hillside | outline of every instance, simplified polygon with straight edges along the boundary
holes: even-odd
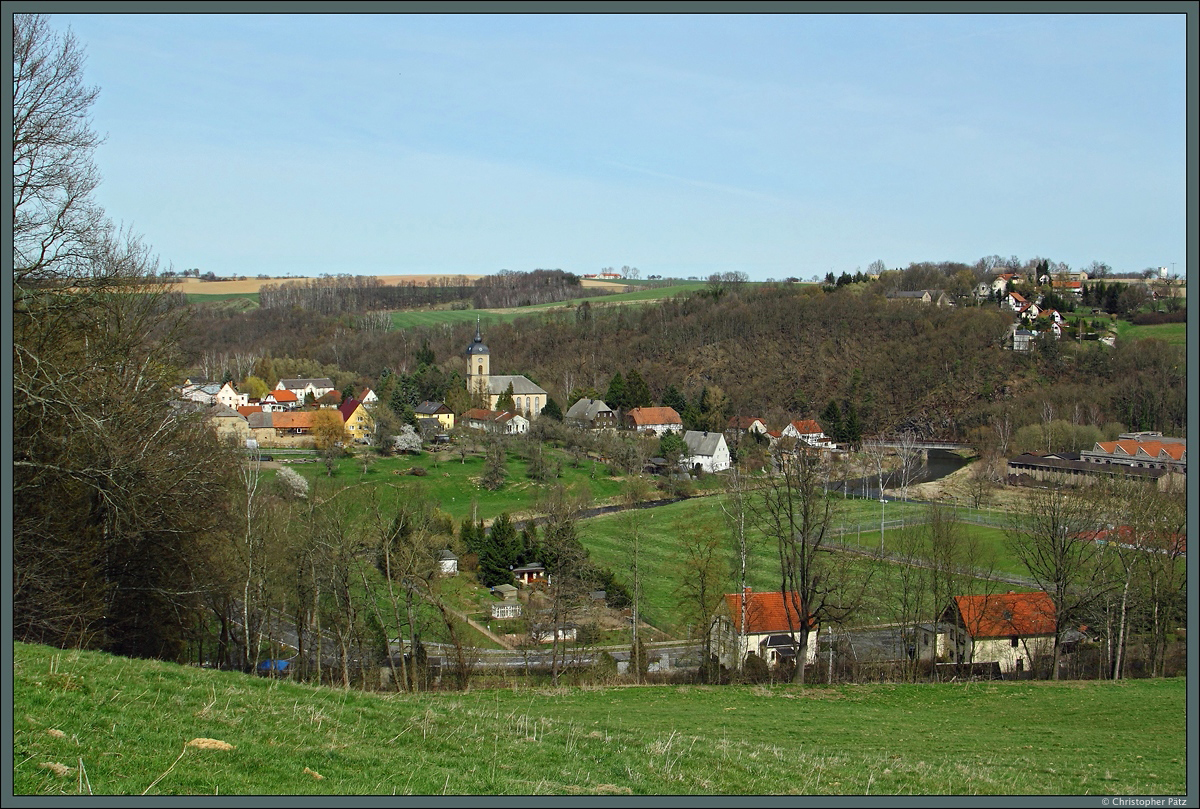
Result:
[[[644,686],[619,688],[503,689],[462,693],[366,694],[163,663],[16,643],[13,670],[15,715],[13,791],[18,795],[109,794],[190,795],[285,794],[358,795],[527,794],[1031,794],[1180,795],[1186,789],[1184,680],[1050,683],[733,687]],[[1112,739],[1137,740],[1113,746]]]

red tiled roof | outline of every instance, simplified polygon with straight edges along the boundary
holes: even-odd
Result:
[[[786,632],[798,629],[800,614],[796,606],[800,604],[798,593],[790,593],[786,601],[782,592],[750,592],[744,594],[725,594],[725,601],[734,624],[740,634]],[[742,619],[742,595],[746,598],[746,627],[743,631],[739,626]],[[815,625],[815,618],[810,615],[810,628]],[[788,620],[789,616],[791,620],[790,628]]]
[[[1027,593],[1013,593],[993,595],[958,596],[954,599],[967,630],[973,638],[994,638],[1016,636],[1046,635],[1055,633],[1055,607],[1048,593],[1038,591]]]
[[[275,401],[279,403],[298,402],[298,397],[292,391],[285,389],[277,389],[269,392],[268,395],[273,397]]]
[[[636,426],[666,424],[677,424],[682,425],[682,420],[679,414],[672,407],[639,407],[629,410],[626,415]]]
[[[1052,288],[1081,289],[1082,287],[1082,282],[1078,281],[1064,281],[1054,280],[1051,282]]]
[[[751,428],[755,422],[763,422],[760,418],[734,416],[729,419],[726,429],[732,429],[747,430]]]
[[[254,413],[260,413],[264,411],[261,405],[246,405],[244,406],[240,406],[236,408],[238,413],[245,417],[247,417]]]
[[[1009,294],[1012,299],[1018,303],[1025,303],[1026,301],[1023,296],[1016,292],[1010,292]]]
[[[812,419],[806,420],[795,420],[790,423],[800,435],[806,435],[819,434],[824,432],[817,421]]]

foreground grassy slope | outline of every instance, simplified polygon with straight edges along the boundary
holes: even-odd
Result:
[[[14,644],[14,793],[20,794],[614,794],[927,794],[1182,794],[1185,788],[1185,684],[1184,680],[900,686],[652,687],[488,691],[411,695],[364,694],[90,653]],[[184,746],[192,738],[215,739],[234,746],[229,751]]]

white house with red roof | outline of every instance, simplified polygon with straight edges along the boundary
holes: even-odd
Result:
[[[1048,594],[1041,591],[1021,593],[1010,592],[1005,594],[955,596],[942,615],[941,620],[952,627],[938,642],[938,656],[955,663],[998,663],[1002,672],[1008,674],[1021,673],[1031,669],[1038,658],[1053,654],[1056,627],[1054,602]]]
[[[299,407],[300,401],[295,393],[286,389],[276,389],[271,391],[261,399],[260,404],[264,412],[278,412],[294,410]]]
[[[813,419],[793,420],[782,430],[782,436],[796,439],[810,446],[829,449],[836,449],[836,444],[825,434],[817,421]]]
[[[761,657],[770,665],[793,660],[802,632],[800,617],[802,605],[798,593],[756,592],[747,587],[743,593],[725,594],[711,625],[713,647],[720,662],[728,667],[734,667],[752,652]],[[809,615],[807,644],[805,649],[806,665],[816,662],[819,627],[814,616]]]
[[[676,410],[670,407],[635,407],[626,412],[624,420],[626,426],[639,432],[650,433],[660,436],[669,431],[682,433],[683,429],[682,419]]]
[[[530,421],[518,414],[510,411],[496,411],[479,408],[472,408],[462,414],[461,418],[466,427],[502,434],[523,434],[528,432]]]

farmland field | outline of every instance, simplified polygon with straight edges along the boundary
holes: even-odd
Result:
[[[379,694],[320,687],[150,661],[16,643],[12,671],[15,705],[13,790],[17,795],[114,794],[183,795],[319,794],[323,795],[574,794],[960,794],[1181,795],[1186,788],[1185,679],[1107,682],[1009,682],[958,684],[806,686],[648,686],[475,690],[463,693]]]

